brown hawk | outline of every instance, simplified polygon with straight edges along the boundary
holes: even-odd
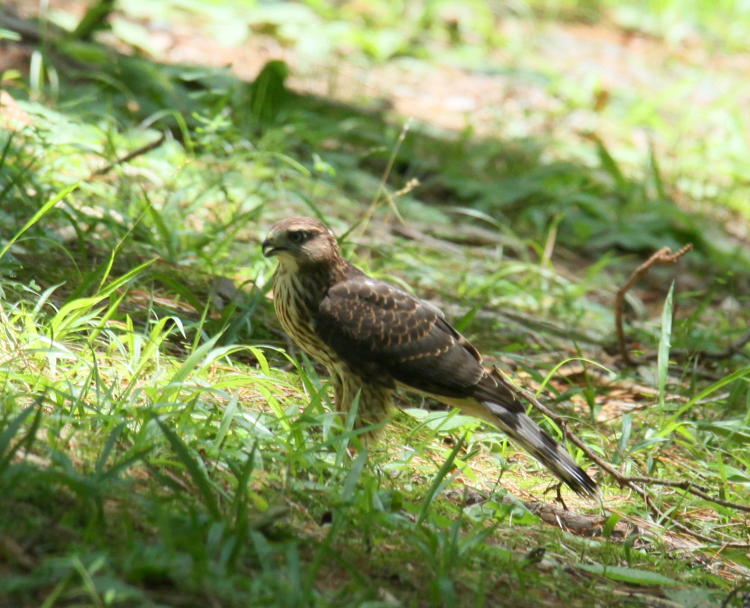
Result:
[[[524,407],[498,378],[496,370],[483,369],[479,352],[451,326],[438,308],[386,282],[369,277],[342,257],[336,238],[324,224],[313,218],[297,217],[283,220],[273,225],[262,246],[264,256],[277,256],[279,264],[273,280],[275,310],[283,328],[304,352],[327,368],[331,378],[337,407],[345,412],[359,393],[358,424],[377,424],[388,416],[392,393],[397,388],[417,391],[495,425],[541,462],[558,478],[580,495],[595,495],[596,484],[573,460],[567,452],[526,415]]]

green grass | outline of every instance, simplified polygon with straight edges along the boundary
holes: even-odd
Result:
[[[50,39],[36,48],[35,72],[5,75],[8,88],[31,124],[0,135],[0,606],[435,606],[648,605],[657,596],[688,607],[718,606],[748,575],[747,535],[747,514],[666,486],[650,486],[654,508],[601,474],[602,505],[563,495],[570,509],[597,523],[594,537],[579,536],[545,523],[518,499],[554,502],[548,476],[497,433],[464,416],[431,411],[428,404],[407,397],[379,443],[364,450],[351,422],[334,412],[325,374],[286,346],[267,297],[273,265],[263,258],[258,245],[273,220],[292,214],[319,215],[346,238],[343,249],[363,268],[437,302],[482,351],[563,414],[591,449],[626,474],[695,481],[726,501],[745,504],[750,475],[750,400],[747,350],[712,361],[697,354],[720,351],[743,333],[747,324],[748,248],[731,229],[742,222],[744,148],[703,121],[707,116],[732,125],[740,96],[696,113],[658,91],[614,89],[596,136],[575,131],[565,117],[585,108],[596,90],[548,66],[542,89],[563,105],[540,111],[549,131],[538,131],[539,115],[520,115],[492,133],[476,124],[457,134],[416,120],[404,136],[404,117],[288,89],[286,65],[272,62],[251,85],[237,80],[225,70],[162,64],[145,57],[120,55],[99,43]],[[377,65],[411,56],[430,66],[460,65],[475,70],[497,40],[484,3],[470,3],[455,27],[445,21],[440,3],[426,3],[418,29],[386,2],[357,22],[355,5],[305,4],[251,6],[240,21],[292,47],[329,38],[346,18],[352,61]],[[655,267],[629,295],[628,336],[650,359],[630,369],[615,357],[612,299],[629,272],[657,247],[696,245],[678,266]],[[204,16],[206,32],[220,24],[240,37],[224,4],[192,4],[176,16],[173,3],[149,3],[154,20]],[[530,3],[519,18],[533,32],[567,25],[568,3]],[[546,60],[534,35],[526,58],[506,31],[509,62],[526,78]],[[146,5],[123,1],[114,34],[134,36]],[[165,143],[101,175],[93,172],[164,133]],[[601,27],[617,29],[619,8],[591,3]],[[631,137],[635,125],[652,124],[655,146],[639,149]],[[662,68],[701,77],[709,70],[700,63]],[[703,26],[706,46],[720,22],[695,12]],[[294,30],[295,15],[317,15],[308,32]],[[643,15],[673,15],[677,1]],[[706,131],[693,146],[672,145]],[[399,232],[396,210],[413,232]],[[665,124],[662,112],[677,113],[679,120]],[[711,540],[686,535],[680,525]]]

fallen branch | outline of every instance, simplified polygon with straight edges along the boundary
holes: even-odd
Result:
[[[745,512],[750,512],[750,505],[732,502],[710,496],[704,487],[698,486],[688,481],[679,481],[658,479],[649,477],[631,477],[622,474],[592,451],[581,438],[567,428],[567,421],[541,403],[531,392],[516,386],[506,379],[500,371],[495,368],[495,377],[513,394],[530,402],[537,409],[556,423],[562,430],[565,437],[582,450],[587,457],[616,480],[621,487],[628,487],[641,496],[648,507],[662,519],[669,519],[677,529],[704,542],[715,544],[719,542],[717,538],[713,538],[694,531],[678,521],[671,519],[657,508],[647,489],[642,484],[660,485],[680,489],[712,503]],[[750,548],[750,543],[724,542],[721,547],[745,549]]]
[[[163,144],[166,139],[166,133],[162,132],[159,138],[145,145],[140,147],[121,157],[109,164],[95,171],[91,174],[89,179],[103,175],[104,175],[110,171],[116,166],[130,161],[139,156],[149,152],[157,148]]]
[[[577,513],[545,503],[534,501],[520,501],[530,512],[536,515],[545,522],[549,524],[582,536],[590,537],[600,535],[605,527],[607,518],[600,515],[592,515]],[[636,527],[619,521],[610,535],[615,538],[622,539],[637,531]],[[513,503],[514,499],[506,497],[503,502]]]
[[[624,285],[618,290],[615,299],[615,324],[619,349],[624,362],[629,365],[633,365],[636,363],[630,356],[627,349],[623,324],[623,316],[624,298],[626,294],[645,273],[652,267],[658,264],[674,263],[692,249],[692,244],[688,243],[675,253],[672,253],[671,249],[667,247],[662,248],[656,252],[643,263],[635,269]]]

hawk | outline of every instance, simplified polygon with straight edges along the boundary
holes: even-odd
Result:
[[[387,417],[393,392],[398,388],[416,391],[495,425],[542,463],[559,479],[580,495],[595,495],[597,485],[573,460],[566,450],[541,429],[526,413],[523,406],[500,380],[497,371],[484,369],[478,350],[449,323],[438,308],[387,282],[372,278],[343,258],[335,236],[322,222],[308,217],[293,217],[273,224],[261,247],[265,257],[277,257],[279,264],[273,279],[274,306],[283,329],[306,354],[326,367],[330,375],[337,407],[346,412],[358,394],[357,426],[381,423]]]

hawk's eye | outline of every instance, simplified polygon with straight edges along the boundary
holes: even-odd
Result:
[[[305,241],[307,234],[303,231],[294,231],[289,233],[288,237],[290,242],[294,244],[299,244]]]

